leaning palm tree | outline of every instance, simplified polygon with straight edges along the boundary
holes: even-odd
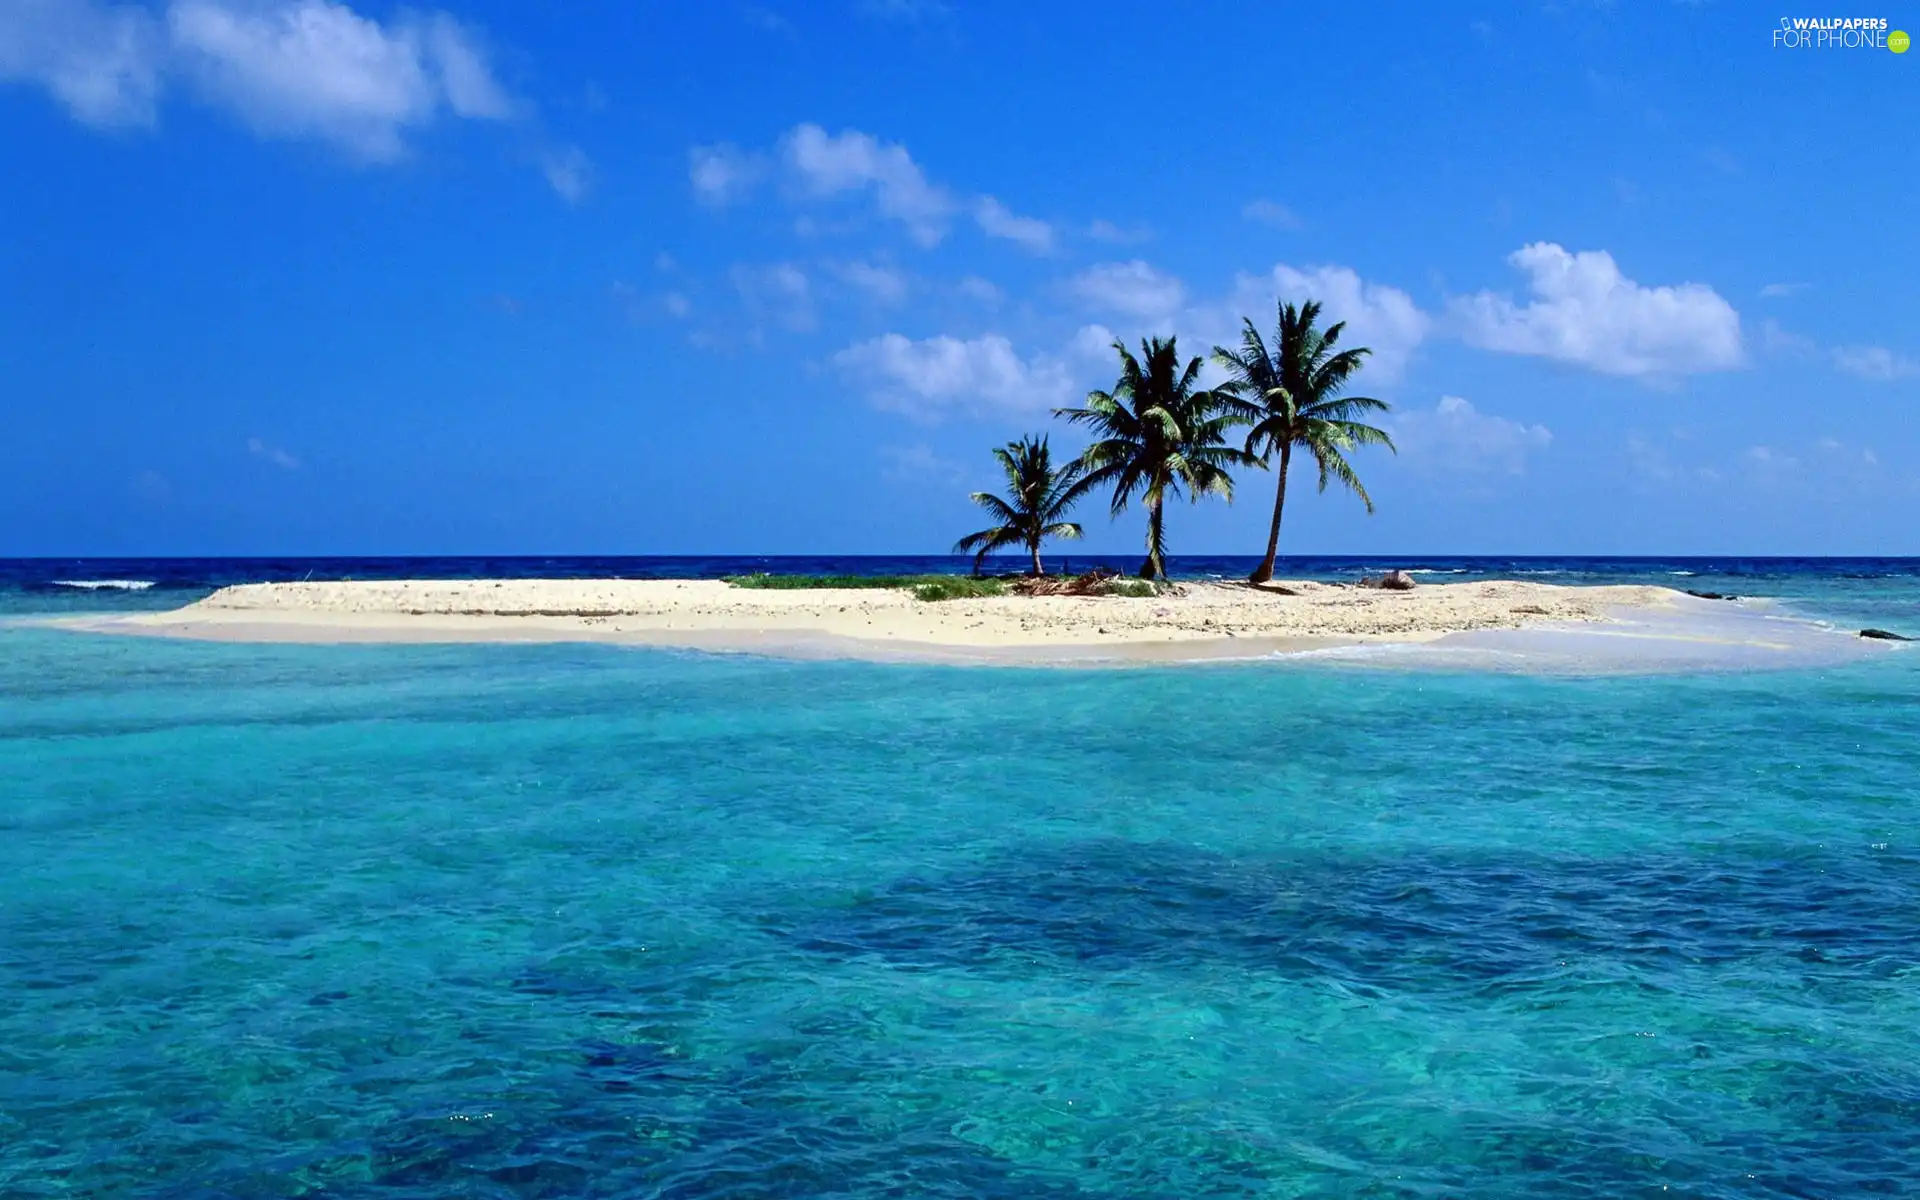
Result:
[[[1081,491],[1108,485],[1112,490],[1111,512],[1117,516],[1137,493],[1148,510],[1147,559],[1138,574],[1146,579],[1165,578],[1164,500],[1185,490],[1194,502],[1210,493],[1232,500],[1231,465],[1258,464],[1256,456],[1226,444],[1228,430],[1250,422],[1252,406],[1231,394],[1198,387],[1202,360],[1197,356],[1181,367],[1174,337],[1143,339],[1139,360],[1117,339],[1113,344],[1121,362],[1121,374],[1111,392],[1089,392],[1085,408],[1055,409],[1055,415],[1093,428],[1097,439],[1076,461]]]
[[[1076,487],[1080,472],[1073,463],[1056,472],[1052,464],[1047,437],[1027,437],[992,451],[1005,473],[1009,489],[1007,499],[985,492],[974,492],[970,498],[1000,523],[969,535],[956,542],[955,551],[975,553],[974,571],[977,576],[984,556],[1009,545],[1024,545],[1032,557],[1032,574],[1036,577],[1044,575],[1039,549],[1045,538],[1081,538],[1082,526],[1061,519],[1084,492]]]
[[[1319,469],[1319,490],[1324,492],[1331,478],[1356,493],[1372,514],[1374,505],[1345,454],[1355,446],[1375,444],[1395,449],[1388,433],[1355,419],[1364,413],[1389,411],[1390,405],[1377,399],[1341,394],[1371,351],[1364,347],[1337,349],[1345,322],[1317,329],[1321,305],[1311,299],[1298,307],[1284,302],[1279,305],[1275,347],[1270,351],[1251,320],[1244,319],[1240,350],[1214,349],[1214,360],[1232,376],[1225,389],[1259,407],[1245,446],[1249,452],[1258,452],[1264,464],[1276,449],[1279,454],[1277,494],[1265,558],[1249,579],[1260,584],[1272,579],[1283,516],[1289,467],[1295,446],[1312,454]]]

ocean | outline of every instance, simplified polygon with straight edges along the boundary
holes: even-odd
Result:
[[[33,615],[173,607],[230,581],[428,575],[718,575],[747,570],[965,570],[957,559],[557,559],[0,561],[0,1195],[11,1197],[1820,1197],[1910,1193],[1920,1182],[1920,657],[1904,646],[1843,667],[1582,677],[1265,662],[1098,671],[809,662],[593,645],[265,646],[95,636],[34,626]],[[1399,565],[1442,579],[1528,573],[1557,582],[1648,582],[1757,597],[1815,621],[1920,634],[1920,559],[1294,559],[1281,574],[1337,579]],[[1245,572],[1249,559],[1175,561],[1186,577]]]

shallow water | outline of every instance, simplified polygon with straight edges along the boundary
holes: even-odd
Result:
[[[1909,1191],[1920,1144],[1920,656],[1902,650],[1821,670],[1581,678],[1268,664],[1095,672],[798,663],[600,647],[266,647],[119,639],[0,627],[0,1193],[9,1196],[1826,1196]],[[1912,600],[1810,581],[1794,604],[1837,621],[1892,623]]]

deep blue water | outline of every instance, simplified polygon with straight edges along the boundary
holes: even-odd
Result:
[[[1088,672],[802,662],[591,646],[245,646],[94,636],[0,623],[0,1196],[427,1197],[1214,1196],[1819,1197],[1910,1194],[1920,1181],[1920,656],[1900,648],[1842,669],[1584,678],[1267,665]],[[332,562],[0,564],[9,612],[174,603],[225,581],[335,574],[723,574],[760,561]],[[1920,623],[1920,564],[1907,561],[1434,560],[1424,567],[1666,582],[1776,597],[1812,617],[1895,628]],[[54,587],[54,579],[154,580],[139,594]],[[1325,559],[1289,570],[1333,578],[1385,564]],[[1244,560],[1185,560],[1186,572],[1245,570]],[[786,560],[777,569],[847,570],[848,560]],[[875,570],[922,569],[931,560],[865,560]]]

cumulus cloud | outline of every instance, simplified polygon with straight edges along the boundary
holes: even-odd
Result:
[[[1240,314],[1251,318],[1270,342],[1278,303],[1317,300],[1323,305],[1323,323],[1345,322],[1341,346],[1365,346],[1371,350],[1364,375],[1383,382],[1398,381],[1415,350],[1429,334],[1433,322],[1407,292],[1391,286],[1365,281],[1350,267],[1328,265],[1300,268],[1280,263],[1264,276],[1240,275],[1234,287],[1231,326],[1213,338],[1222,345],[1238,343]]]
[[[0,80],[36,84],[46,89],[77,120],[97,128],[152,124],[162,86],[167,47],[159,23],[144,9],[106,6],[82,0],[11,0],[0,8]]]
[[[1920,377],[1920,360],[1899,354],[1885,347],[1870,345],[1840,346],[1832,352],[1835,365],[1842,371],[1870,381],[1889,382]]]
[[[781,145],[782,158],[792,178],[811,196],[826,197],[849,192],[871,192],[879,212],[906,225],[914,239],[924,245],[935,245],[944,235],[955,203],[945,191],[930,182],[902,145],[881,142],[869,134],[852,129],[833,136],[816,124],[802,124],[788,134]]]
[[[1350,268],[1335,266],[1300,268],[1280,263],[1264,274],[1239,274],[1224,296],[1195,300],[1184,281],[1141,260],[1095,265],[1067,282],[1067,290],[1095,315],[1125,317],[1132,327],[1158,334],[1174,333],[1194,353],[1204,354],[1216,345],[1238,344],[1242,317],[1251,318],[1269,340],[1279,301],[1321,300],[1324,310],[1323,323],[1347,322],[1342,345],[1370,347],[1368,377],[1389,382],[1399,378],[1410,356],[1430,331],[1431,318],[1401,289],[1365,281]]]
[[[1021,216],[1014,213],[992,196],[981,196],[975,206],[975,218],[978,225],[988,236],[1010,240],[1037,254],[1050,253],[1054,245],[1054,229],[1047,222],[1034,218]]]
[[[847,262],[838,267],[838,273],[845,282],[877,302],[885,304],[896,304],[905,299],[910,288],[907,275],[895,268],[861,262]]]
[[[1542,424],[1527,424],[1478,411],[1469,401],[1457,396],[1442,396],[1433,409],[1408,411],[1391,418],[1391,431],[1402,457],[1417,468],[1439,472],[1470,474],[1497,473],[1516,475],[1524,473],[1529,456],[1550,446],[1553,434]]]
[[[1186,286],[1179,278],[1159,270],[1144,261],[1137,260],[1099,264],[1089,268],[1069,281],[1069,290],[1080,300],[1097,311],[1122,315],[1155,325],[1172,321],[1184,305],[1187,295]]]
[[[1242,214],[1245,219],[1288,230],[1298,230],[1304,225],[1301,220],[1288,206],[1266,199],[1256,199],[1243,206]]]
[[[986,305],[998,305],[1004,297],[1001,289],[990,281],[979,276],[969,275],[960,280],[956,287],[959,294],[967,299]]]
[[[591,164],[585,153],[575,146],[562,146],[551,149],[541,156],[542,171],[554,191],[569,203],[578,203],[584,199],[592,186],[593,174]]]
[[[864,389],[874,406],[931,422],[951,416],[1031,414],[1068,403],[1075,395],[1072,377],[1063,363],[1045,356],[1022,359],[1005,336],[991,335],[965,340],[943,335],[915,341],[895,332],[844,348],[835,355],[834,363]]]
[[[1569,252],[1557,244],[1543,242],[1527,245],[1509,257],[1510,263],[1527,275],[1534,298],[1525,305],[1487,291],[1454,300],[1452,309],[1462,337],[1471,345],[1498,352],[1541,356],[1616,375],[1655,378],[1736,368],[1744,362],[1740,318],[1731,305],[1708,286],[1694,283],[1647,287],[1626,278],[1607,251]]]
[[[1094,366],[1107,367],[1114,365],[1116,361],[1115,343],[1119,340],[1113,330],[1104,324],[1090,323],[1079,328],[1069,341],[1066,353],[1075,363],[1090,367]]]
[[[743,197],[758,183],[764,173],[764,163],[729,143],[697,147],[689,151],[689,175],[697,198],[703,203],[716,206],[725,205]]]
[[[817,124],[803,123],[786,133],[771,156],[745,152],[729,143],[697,147],[690,152],[690,178],[696,195],[703,203],[718,206],[744,198],[769,176],[777,176],[789,198],[804,202],[866,196],[881,216],[901,223],[917,243],[930,248],[944,239],[957,215],[967,215],[986,236],[1011,241],[1036,254],[1050,253],[1054,247],[1057,233],[1049,222],[1019,214],[990,194],[965,198],[932,181],[904,147],[852,128],[833,135]],[[801,218],[803,233],[820,228],[812,218]]]
[[[1747,462],[1759,469],[1784,471],[1797,469],[1801,461],[1792,454],[1763,445],[1756,445],[1749,448],[1744,456]]]
[[[443,116],[496,122],[516,115],[516,105],[496,79],[478,35],[443,12],[404,12],[383,23],[334,0],[172,0],[160,11],[88,0],[11,0],[0,8],[0,78],[40,84],[83,123],[99,126],[152,124],[162,92],[175,85],[228,112],[261,136],[322,140],[360,161],[389,162],[405,154],[407,135]]]
[[[1763,351],[1769,354],[1791,357],[1806,357],[1815,353],[1818,345],[1811,339],[1787,329],[1774,319],[1768,318],[1761,322],[1759,344]]]
[[[1095,240],[1118,244],[1124,244],[1146,241],[1151,236],[1149,231],[1141,227],[1124,228],[1111,221],[1103,219],[1095,219],[1087,227],[1087,236]]]

